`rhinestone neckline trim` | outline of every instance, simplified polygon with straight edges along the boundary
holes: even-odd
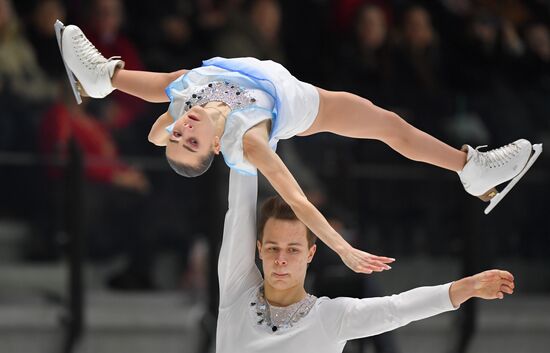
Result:
[[[263,284],[257,291],[255,300],[250,303],[252,310],[254,310],[257,318],[257,325],[268,327],[273,333],[281,329],[287,329],[292,327],[310,312],[317,299],[318,298],[308,293],[305,298],[298,302],[286,307],[278,307],[270,305],[265,298]]]
[[[186,98],[183,109],[185,113],[194,106],[205,104],[212,101],[219,101],[227,104],[230,108],[232,110],[245,108],[255,103],[256,99],[250,95],[249,91],[240,87],[237,85],[227,81],[213,81]]]

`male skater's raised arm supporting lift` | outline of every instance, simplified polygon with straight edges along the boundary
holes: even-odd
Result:
[[[394,296],[359,299],[342,297],[334,299],[324,297],[318,298],[307,293],[304,288],[305,275],[316,250],[315,238],[280,197],[273,197],[262,206],[256,239],[256,218],[257,176],[244,176],[231,169],[229,191],[229,208],[225,219],[223,239],[218,266],[220,285],[220,304],[217,331],[216,352],[269,353],[291,352],[310,353],[336,353],[342,351],[347,340],[375,335],[440,313],[458,308],[460,304],[473,297],[488,299],[502,298],[505,293],[512,294],[514,286],[513,277],[509,272],[497,270],[488,271],[444,285],[417,288]],[[255,243],[258,248],[264,274],[263,279],[255,263]]]

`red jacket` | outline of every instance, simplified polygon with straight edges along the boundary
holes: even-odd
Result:
[[[74,112],[61,103],[55,103],[46,113],[41,123],[40,129],[39,144],[41,151],[45,156],[63,158],[67,156],[70,138],[74,138],[83,155],[85,176],[89,180],[109,183],[117,172],[130,168],[120,160],[116,144],[110,132],[98,121],[84,112],[80,106],[74,106]],[[49,167],[48,172],[51,177],[60,177],[63,173],[63,167]]]

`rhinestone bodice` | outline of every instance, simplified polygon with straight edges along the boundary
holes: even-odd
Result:
[[[258,325],[268,327],[273,333],[281,329],[287,329],[293,326],[308,314],[318,298],[308,293],[305,298],[298,302],[285,307],[278,307],[270,305],[265,298],[264,293],[264,288],[262,285],[257,291],[255,300],[250,303],[251,309],[254,310]]]
[[[254,104],[256,102],[256,98],[252,97],[249,91],[235,84],[225,81],[214,81],[198,89],[188,97],[185,97],[185,104],[182,111],[186,112],[194,106],[205,104],[212,101],[219,101],[228,105],[231,110],[242,109]]]

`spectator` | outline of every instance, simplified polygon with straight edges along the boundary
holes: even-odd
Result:
[[[345,43],[340,51],[339,66],[346,69],[341,69],[334,71],[333,80],[342,88],[367,98],[377,104],[384,106],[391,106],[391,84],[394,80],[394,75],[391,55],[388,23],[386,14],[382,8],[376,5],[365,5],[358,10],[354,28],[353,39],[352,43]]]
[[[194,190],[202,188],[186,187],[186,183],[176,176],[164,174],[153,176],[155,182],[150,182],[151,178],[142,171],[124,162],[120,155],[119,147],[110,130],[95,116],[89,112],[89,101],[85,100],[80,106],[75,103],[71,92],[65,91],[65,101],[58,101],[47,111],[40,125],[40,144],[42,156],[63,159],[67,157],[70,139],[76,142],[84,161],[84,189],[83,204],[84,226],[88,255],[94,262],[108,261],[120,256],[125,260],[124,266],[110,277],[106,283],[111,289],[128,290],[148,290],[167,285],[157,283],[153,277],[156,261],[161,254],[168,253],[175,256],[182,268],[172,267],[168,269],[176,272],[184,269],[190,247],[194,240],[193,236],[201,232],[191,220],[198,219],[204,221],[204,214],[198,212],[197,202],[184,203],[176,207],[166,207],[175,204],[184,197],[193,200],[199,199]],[[51,184],[50,201],[51,205],[58,205],[62,192],[56,186],[63,175],[63,168],[52,166],[47,171]],[[48,240],[37,240],[52,249],[54,231]],[[43,224],[44,229],[56,231],[60,225]],[[169,278],[178,278],[178,274],[164,274]]]
[[[2,119],[0,119],[0,148],[16,150],[33,150],[34,134],[36,130],[35,126],[37,113],[41,106],[54,98],[57,93],[57,86],[47,79],[37,62],[34,50],[23,35],[19,20],[16,16],[10,0],[0,0],[0,106],[2,106]]]
[[[73,104],[66,105],[58,102],[47,111],[41,125],[40,133],[41,137],[41,151],[47,155],[64,158],[67,154],[69,140],[74,138],[82,151],[86,162],[85,175],[88,181],[110,184],[139,192],[147,192],[148,184],[146,177],[140,172],[130,167],[120,160],[117,146],[109,131],[94,117],[85,111],[86,100],[81,105]],[[55,168],[50,170],[49,175],[53,177],[59,177],[61,171]]]
[[[442,124],[445,117],[451,114],[452,108],[452,102],[445,76],[445,64],[442,57],[440,44],[438,35],[432,25],[430,13],[422,6],[414,5],[405,9],[402,16],[401,31],[395,54],[396,66],[396,91],[398,103],[405,111],[405,117],[414,124],[428,132],[441,135]]]
[[[253,0],[245,13],[235,12],[226,26],[215,41],[213,48],[216,56],[229,57],[234,57],[251,56],[263,60],[271,59],[284,65],[286,56],[282,48],[279,35],[281,20],[281,11],[280,6],[277,0]]]
[[[45,0],[36,2],[28,22],[27,33],[30,42],[35,50],[38,63],[42,69],[51,80],[57,80],[65,77],[65,69],[58,53],[58,45],[53,24],[58,19],[64,22],[65,14],[65,9],[60,0]]]
[[[520,46],[514,33],[515,27],[509,23],[490,13],[484,12],[478,12],[472,18],[467,28],[465,44],[460,55],[452,65],[455,71],[455,81],[458,89],[464,92],[470,108],[479,114],[491,135],[491,144],[521,135],[529,136],[532,130],[530,121],[517,117],[526,117],[526,111],[510,82],[510,73],[514,71],[520,57]]]
[[[548,25],[539,21],[534,21],[525,25],[523,32],[526,50],[521,66],[517,68],[518,73],[516,82],[522,99],[534,124],[534,130],[539,137],[547,142],[550,138],[550,107],[548,103],[548,98],[550,94],[550,31]]]
[[[122,0],[93,0],[91,6],[87,32],[94,44],[107,58],[116,55],[121,55],[124,59],[126,69],[144,70],[144,66],[132,40],[125,35],[122,30],[124,18],[124,9]],[[99,116],[101,116],[105,124],[109,129],[116,130],[118,140],[127,148],[131,146],[139,146],[142,139],[136,138],[136,132],[129,128],[130,124],[145,113],[145,103],[138,99],[116,92],[104,102],[94,102]]]
[[[159,20],[159,25],[154,38],[149,45],[144,58],[149,68],[154,71],[162,71],[166,72],[179,70],[183,68],[199,67],[203,59],[206,59],[206,50],[202,44],[195,39],[196,30],[187,15],[169,13],[161,16]]]
[[[46,157],[63,159],[68,157],[69,142],[73,139],[83,156],[85,178],[83,203],[84,227],[89,254],[95,260],[107,259],[122,252],[128,256],[129,264],[124,283],[114,282],[113,287],[148,289],[152,287],[148,272],[152,257],[150,244],[146,244],[148,240],[143,232],[143,226],[146,197],[150,187],[148,179],[145,174],[123,162],[119,156],[116,143],[108,130],[94,117],[85,110],[86,101],[81,105],[76,104],[69,92],[66,91],[67,105],[59,101],[46,112],[40,126],[40,145],[42,154]],[[53,183],[63,175],[63,168],[53,166],[48,169],[48,174]],[[61,197],[59,192],[51,192],[52,204],[61,204],[54,199]],[[51,229],[60,228],[58,226],[47,227]]]

